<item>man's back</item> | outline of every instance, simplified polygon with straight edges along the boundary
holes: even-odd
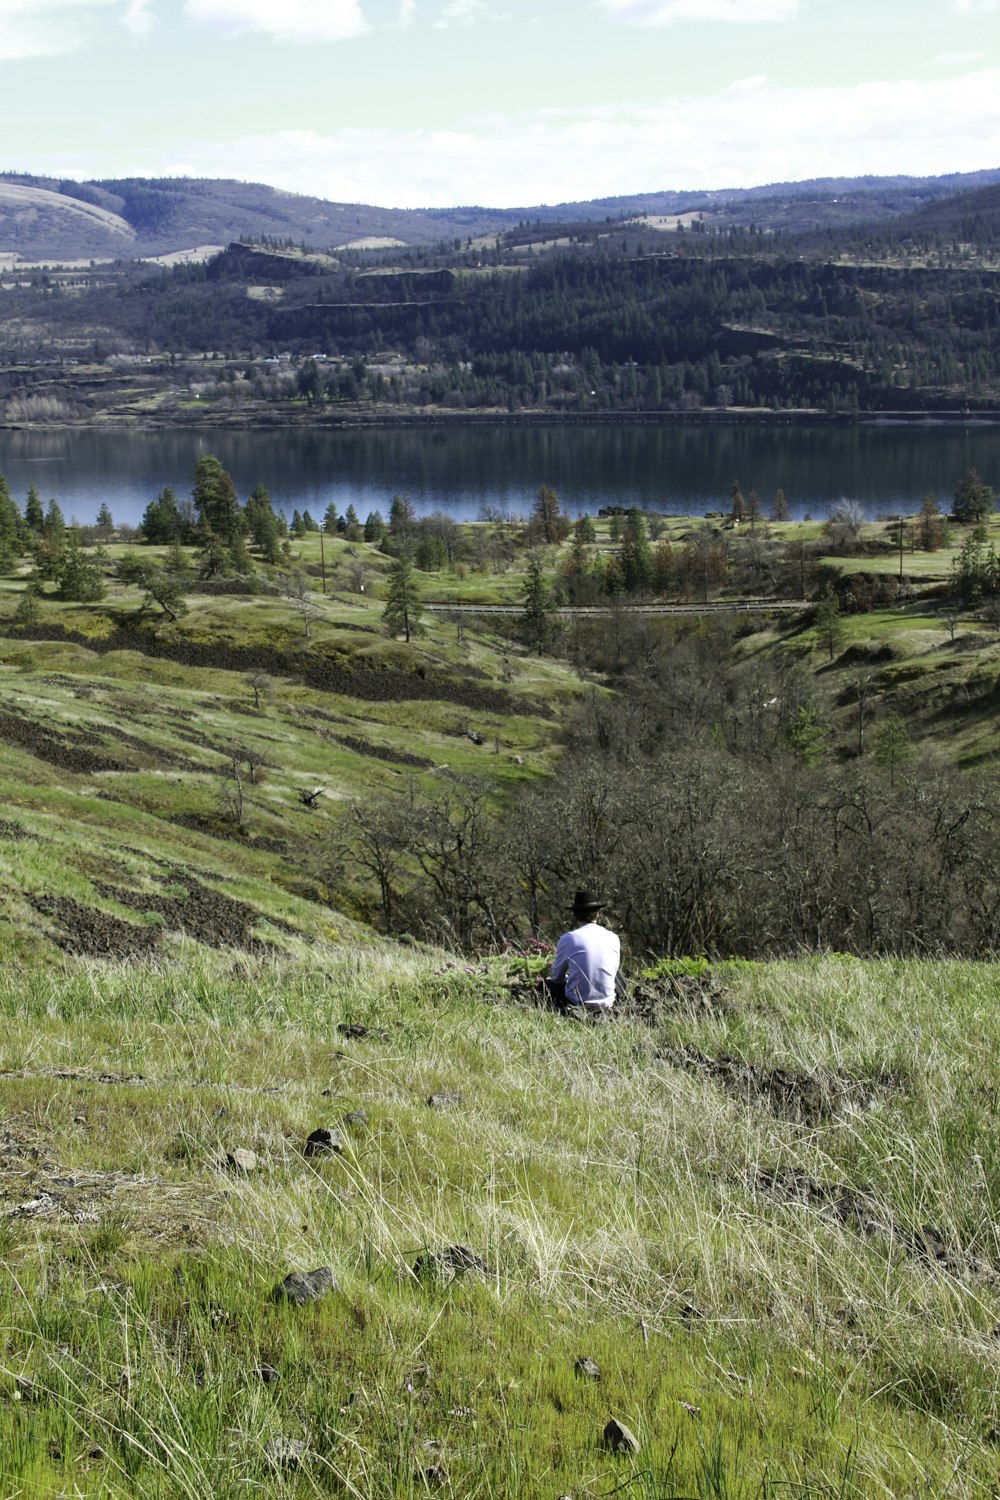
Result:
[[[557,944],[551,974],[553,979],[565,979],[566,998],[571,1003],[605,1008],[611,1006],[615,997],[615,980],[620,962],[620,941],[616,934],[594,921],[588,921],[564,934]]]

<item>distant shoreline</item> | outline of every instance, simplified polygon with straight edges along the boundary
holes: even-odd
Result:
[[[782,411],[737,409],[652,412],[595,411],[577,412],[524,411],[520,412],[430,411],[356,411],[339,415],[282,409],[268,404],[243,412],[214,413],[209,406],[202,412],[115,419],[101,413],[83,420],[0,422],[0,432],[84,431],[252,430],[261,428],[327,431],[412,427],[419,428],[553,426],[722,426],[737,425],[759,427],[826,426],[835,427],[994,427],[1000,424],[1000,410],[959,413],[935,410],[867,412],[848,414],[805,409]]]

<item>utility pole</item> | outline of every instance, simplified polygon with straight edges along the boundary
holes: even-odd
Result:
[[[326,595],[325,553],[324,548],[324,531],[321,525],[319,532],[321,559],[321,570],[322,592],[325,597]]]

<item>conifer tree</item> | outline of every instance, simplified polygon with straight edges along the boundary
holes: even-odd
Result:
[[[210,455],[202,455],[196,463],[194,485],[192,495],[200,527],[218,537],[225,544],[244,530],[244,519],[233,481],[218,459]]]
[[[278,520],[266,488],[262,483],[258,483],[248,500],[245,510],[246,520],[252,542],[259,550],[264,561],[273,565],[280,560]]]
[[[97,564],[88,557],[81,546],[78,534],[74,531],[70,535],[59,561],[57,575],[58,591],[61,598],[77,602],[96,602],[103,598],[106,591],[103,576]]]
[[[37,535],[42,530],[45,517],[43,507],[35,485],[31,485],[28,491],[24,514],[25,522],[30,532]]]
[[[955,520],[963,524],[975,524],[985,521],[993,512],[996,502],[996,496],[992,488],[983,481],[975,468],[969,468],[955,491],[952,510]]]
[[[166,486],[155,499],[148,504],[140,524],[140,529],[145,540],[151,544],[164,544],[176,540],[182,540],[184,536],[184,527],[174,491],[170,486]]]
[[[420,593],[415,576],[413,563],[408,553],[403,552],[394,561],[390,569],[383,619],[391,636],[402,635],[407,643],[420,632]]]
[[[11,495],[5,478],[0,474],[0,567],[6,568],[21,551],[21,517],[16,503]]]
[[[553,634],[552,612],[554,607],[549,588],[544,578],[541,560],[536,554],[528,559],[526,575],[522,588],[523,605],[519,625],[520,638],[528,648],[542,654],[551,645]]]

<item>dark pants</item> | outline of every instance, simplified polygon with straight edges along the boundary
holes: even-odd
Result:
[[[567,996],[565,981],[555,980],[546,977],[539,980],[539,992],[543,1004],[572,1019],[596,1022],[604,1022],[611,1019],[611,1009],[606,1007],[581,1005]]]

